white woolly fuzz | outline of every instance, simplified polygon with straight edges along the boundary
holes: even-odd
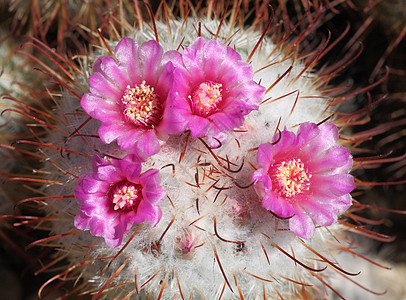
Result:
[[[328,102],[315,87],[316,75],[309,70],[302,72],[305,67],[296,57],[289,58],[266,37],[250,60],[255,74],[254,80],[268,89],[291,67],[290,71],[266,94],[267,100],[247,116],[242,127],[227,134],[227,138],[218,149],[208,149],[206,139],[192,138],[187,132],[161,143],[161,151],[143,164],[143,171],[153,168],[159,169],[162,176],[162,185],[168,195],[160,206],[164,215],[156,227],[145,224],[134,224],[120,247],[113,249],[106,244],[103,238],[95,237],[88,232],[80,232],[60,238],[61,253],[66,253],[72,265],[89,262],[80,267],[81,278],[88,282],[96,292],[114,277],[105,290],[108,299],[119,298],[130,295],[136,298],[149,295],[155,300],[160,294],[163,299],[219,299],[240,299],[240,293],[245,299],[296,298],[305,286],[315,286],[314,293],[325,284],[318,278],[326,281],[334,272],[328,269],[319,273],[328,264],[310,248],[335,264],[334,245],[342,230],[339,225],[316,229],[315,236],[304,242],[289,231],[288,220],[279,219],[263,208],[261,202],[250,183],[250,178],[256,164],[256,148],[261,144],[271,141],[278,128],[294,130],[302,122],[320,122],[330,115]],[[121,158],[125,155],[115,143],[104,145],[99,138],[74,136],[65,143],[67,136],[53,130],[45,141],[52,145],[62,145],[73,153],[43,150],[49,161],[67,173],[48,168],[52,174],[48,179],[58,181],[61,185],[44,186],[44,193],[49,196],[73,195],[78,176],[91,172],[91,157],[97,153]],[[172,22],[170,36],[166,25],[157,21],[160,43],[165,50],[175,50],[182,42],[183,48],[197,38],[194,20]],[[70,134],[89,118],[81,109],[78,98],[65,95],[58,104],[63,114],[55,112],[61,122],[55,126]],[[261,33],[242,29],[230,39],[228,39],[237,29],[223,24],[218,39],[234,48],[246,60],[260,38]],[[79,204],[72,198],[53,201],[49,213],[60,216],[53,223],[53,231],[56,235],[75,231],[73,224],[74,215],[79,212]],[[96,135],[101,122],[93,119],[80,129],[81,135]],[[155,38],[151,30],[132,32],[129,36],[141,43]],[[210,39],[214,37],[208,32],[217,32],[219,21],[205,21],[202,36]],[[126,243],[136,229],[136,234],[110,266],[100,275],[101,271]],[[79,94],[86,93],[88,85],[74,87]],[[186,251],[183,243],[191,243],[192,249]],[[87,61],[85,74],[92,74]],[[122,283],[127,283],[110,290],[109,288]]]
[[[0,144],[4,145],[8,145],[13,138],[27,129],[23,123],[24,118],[22,114],[12,111],[13,110],[20,110],[20,107],[12,99],[17,99],[23,103],[28,104],[32,104],[32,98],[23,97],[28,94],[24,87],[29,83],[33,83],[39,81],[33,77],[32,64],[28,63],[28,59],[23,55],[15,52],[21,47],[16,41],[8,37],[7,33],[0,29],[1,42],[0,43],[0,136]],[[13,173],[19,171],[17,166],[22,164],[7,146],[0,146],[0,171],[6,173]],[[7,214],[13,214],[15,202],[12,199],[19,193],[10,188],[7,192],[4,184],[0,184],[0,212]],[[6,177],[0,173],[0,180],[3,181]]]
[[[27,83],[35,81],[31,64],[27,63],[27,58],[20,54],[14,52],[21,46],[10,39],[3,38],[2,42],[0,44],[0,53],[2,54],[0,58],[0,143],[6,135],[12,135],[22,130],[22,125],[17,121],[21,118],[20,114],[4,111],[15,106],[11,100],[7,99],[8,95],[21,100],[22,96],[26,95],[24,87]],[[6,33],[0,31],[0,36],[6,37]]]

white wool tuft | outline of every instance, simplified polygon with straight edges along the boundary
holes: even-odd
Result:
[[[68,252],[68,258],[74,265],[86,259],[115,255],[139,225],[140,229],[122,253],[100,277],[99,273],[110,260],[97,259],[82,271],[82,278],[92,283],[96,291],[106,283],[128,256],[129,260],[110,285],[133,281],[135,274],[140,295],[151,295],[156,299],[165,281],[162,299],[172,299],[181,293],[188,299],[218,299],[222,293],[222,299],[240,299],[239,288],[246,299],[263,299],[263,290],[268,298],[278,298],[277,292],[289,299],[295,296],[298,285],[289,280],[322,286],[309,270],[301,266],[275,247],[270,240],[297,260],[313,269],[323,269],[326,264],[320,262],[320,258],[303,246],[300,239],[288,230],[288,220],[280,220],[261,207],[260,200],[250,185],[250,177],[256,164],[256,151],[250,151],[263,143],[271,141],[280,119],[279,129],[286,127],[292,130],[302,122],[319,122],[329,116],[328,103],[314,87],[314,74],[309,71],[302,72],[304,66],[299,60],[285,59],[287,54],[276,51],[268,57],[276,46],[266,37],[261,46],[252,57],[251,62],[254,72],[271,63],[275,64],[261,71],[256,72],[254,80],[267,88],[291,67],[291,71],[265,95],[271,99],[247,116],[241,132],[230,132],[222,146],[212,150],[217,160],[200,139],[193,139],[186,133],[179,136],[172,136],[161,144],[161,151],[143,164],[143,170],[154,168],[161,170],[162,185],[168,195],[160,206],[163,212],[162,219],[154,229],[149,224],[134,224],[132,230],[125,236],[121,247],[113,249],[106,245],[103,238],[94,237],[87,231],[61,238],[61,249]],[[91,156],[82,156],[45,150],[49,158],[63,170],[72,171],[77,176],[91,172],[91,157],[97,152],[122,157],[126,154],[114,143],[105,146],[98,138],[86,138],[87,144],[79,137],[73,137],[66,144],[64,148]],[[166,24],[157,22],[161,45],[166,50],[176,49],[184,37],[183,46],[188,45],[198,36],[190,18],[184,26],[180,21],[172,23],[172,36],[166,35]],[[72,132],[88,118],[84,113],[77,98],[65,95],[59,104],[65,116],[59,115],[61,129]],[[73,215],[79,212],[79,206],[74,199],[55,201],[52,205],[61,217],[54,224],[54,233],[59,234],[74,231]],[[340,225],[335,225],[328,228],[317,228],[315,235],[305,243],[333,262],[333,246],[326,241],[334,240],[330,232],[340,232]],[[231,40],[230,45],[246,60],[260,37],[260,32],[241,30]],[[76,185],[76,177],[53,171],[50,179],[63,182],[64,186],[44,186],[44,192],[48,195],[72,195]],[[134,282],[113,290],[108,298],[121,297],[135,291]],[[140,43],[155,38],[152,31],[135,31],[129,35]],[[96,135],[100,122],[92,119],[80,132],[84,134]],[[47,138],[48,143],[63,143],[67,137],[54,130]],[[234,30],[224,24],[218,39],[222,42]],[[179,250],[188,238],[196,248],[186,254]],[[217,31],[218,21],[207,21],[204,25],[213,32]],[[84,259],[84,254],[88,249],[76,245],[93,245]],[[291,95],[271,103],[275,99],[293,91]],[[157,251],[154,246],[165,231]],[[212,38],[208,31],[202,30],[202,36]],[[86,86],[78,92],[86,92]],[[90,74],[92,70],[86,69],[85,73]],[[183,160],[179,161],[184,150]],[[216,221],[217,235],[214,227]]]

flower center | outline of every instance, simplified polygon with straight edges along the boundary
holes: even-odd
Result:
[[[154,90],[154,88],[149,85],[148,86],[144,80],[142,83],[136,85],[132,88],[128,85],[121,100],[124,105],[124,109],[123,113],[127,119],[135,125],[141,127],[151,128],[160,123],[161,115],[161,104],[157,95]]]
[[[309,190],[311,174],[309,174],[305,167],[303,163],[300,159],[292,159],[288,161],[283,161],[275,166],[272,170],[271,178],[274,188],[279,191],[280,194],[286,197],[291,197],[301,193],[305,191]]]
[[[200,84],[198,87],[189,98],[190,100],[193,113],[201,116],[205,117],[211,114],[215,111],[222,100],[222,84],[209,81]]]
[[[143,198],[142,193],[142,186],[138,184],[134,184],[125,180],[114,185],[111,190],[111,198],[114,205],[114,210],[129,209],[137,210],[139,204]]]

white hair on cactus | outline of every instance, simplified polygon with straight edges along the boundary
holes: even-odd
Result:
[[[77,177],[92,172],[91,158],[95,153],[120,158],[126,155],[115,143],[105,145],[96,137],[100,122],[93,119],[84,124],[89,117],[83,112],[78,99],[67,94],[60,99],[56,113],[60,122],[56,125],[61,131],[52,130],[45,140],[50,145],[64,145],[64,154],[45,148],[41,150],[53,166],[47,164],[48,180],[62,183],[58,185],[47,184],[43,188],[44,195],[55,196],[71,195],[69,199],[59,199],[49,203],[49,213],[59,216],[52,221],[54,235],[65,235],[56,248],[71,261],[73,271],[83,264],[79,277],[86,281],[87,292],[104,293],[110,298],[120,298],[131,295],[158,297],[172,299],[177,297],[199,299],[238,299],[243,296],[248,299],[273,298],[294,298],[310,285],[314,289],[303,293],[318,293],[334,273],[329,268],[341,269],[334,256],[336,239],[344,233],[341,224],[318,228],[311,239],[304,241],[289,231],[288,220],[279,219],[263,208],[254,190],[249,184],[255,161],[254,149],[263,143],[271,141],[279,126],[295,130],[295,126],[304,122],[318,123],[330,116],[333,106],[314,85],[317,78],[297,57],[290,58],[269,39],[264,37],[260,46],[249,59],[255,73],[254,80],[267,88],[276,83],[266,94],[267,100],[247,116],[241,130],[227,133],[227,140],[218,149],[211,149],[203,139],[193,138],[186,133],[172,137],[161,143],[161,151],[148,159],[143,165],[144,171],[153,168],[160,169],[162,185],[168,195],[161,204],[162,218],[156,227],[145,224],[134,224],[132,230],[125,235],[118,258],[110,259],[120,251],[109,247],[103,239],[82,231],[78,233],[73,224],[74,215],[79,212],[79,206],[73,198]],[[171,23],[171,35],[165,34],[168,25],[156,21],[161,45],[165,51],[177,49],[180,44],[187,46],[197,38],[195,26],[197,21],[189,18],[187,22],[175,21]],[[234,29],[224,24],[219,33],[219,40],[228,43],[246,60],[260,38],[261,32],[242,29],[228,41]],[[141,43],[155,38],[153,30],[135,30],[128,35]],[[203,37],[212,38],[211,32],[216,32],[220,21],[204,21]],[[83,86],[73,86],[76,93],[83,94],[88,88],[81,77],[76,79]],[[91,74],[89,62],[83,60],[84,74]],[[81,133],[67,138],[68,134],[79,128]],[[54,165],[65,172],[55,172]],[[98,57],[89,57],[94,62]],[[114,261],[105,269],[110,260]]]

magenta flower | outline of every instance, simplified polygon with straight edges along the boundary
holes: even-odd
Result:
[[[323,226],[327,226],[337,222],[337,215],[348,209],[353,201],[350,193],[355,187],[353,177],[348,174],[352,166],[352,157],[349,151],[343,146],[335,146],[338,139],[338,131],[336,126],[330,123],[324,123],[319,126],[312,123],[302,123],[299,128],[297,135],[285,129],[279,136],[274,137],[274,144],[268,143],[260,145],[258,149],[257,161],[261,168],[253,173],[252,178],[257,192],[262,198],[262,206],[276,215],[283,218],[289,218],[289,226],[291,231],[298,236],[307,239],[313,235],[316,223]]]
[[[113,159],[105,160],[95,155],[93,158],[93,172],[80,177],[75,192],[76,199],[81,207],[81,211],[75,216],[75,227],[82,230],[90,230],[92,235],[104,237],[107,244],[112,247],[116,247],[120,245],[124,234],[130,230],[134,222],[140,223],[147,222],[154,226],[160,221],[162,214],[159,204],[163,199],[165,192],[160,185],[160,175],[158,170],[151,169],[141,174],[141,165],[135,155],[128,155],[121,160],[117,160]]]
[[[116,139],[121,149],[139,153],[145,156],[150,156],[159,152],[160,148],[158,138],[163,138],[167,135],[166,130],[161,124],[162,117],[168,93],[172,86],[173,76],[173,64],[167,60],[170,53],[164,53],[161,46],[155,41],[144,42],[139,48],[135,41],[125,37],[117,45],[115,49],[115,55],[117,62],[111,57],[103,56],[97,59],[93,66],[93,73],[89,78],[90,92],[82,97],[81,104],[84,110],[92,117],[101,121],[101,125],[98,132],[103,143],[110,143]]]
[[[222,139],[226,132],[242,125],[245,116],[251,111],[258,108],[258,103],[263,100],[265,88],[253,81],[253,72],[250,65],[241,59],[240,55],[230,47],[223,44],[215,39],[209,40],[199,37],[189,47],[185,48],[181,57],[177,57],[172,60],[178,74],[174,79],[174,90],[168,98],[168,108],[165,112],[165,122],[171,133],[177,134],[189,129],[193,137],[207,136],[212,144],[212,138]]]

